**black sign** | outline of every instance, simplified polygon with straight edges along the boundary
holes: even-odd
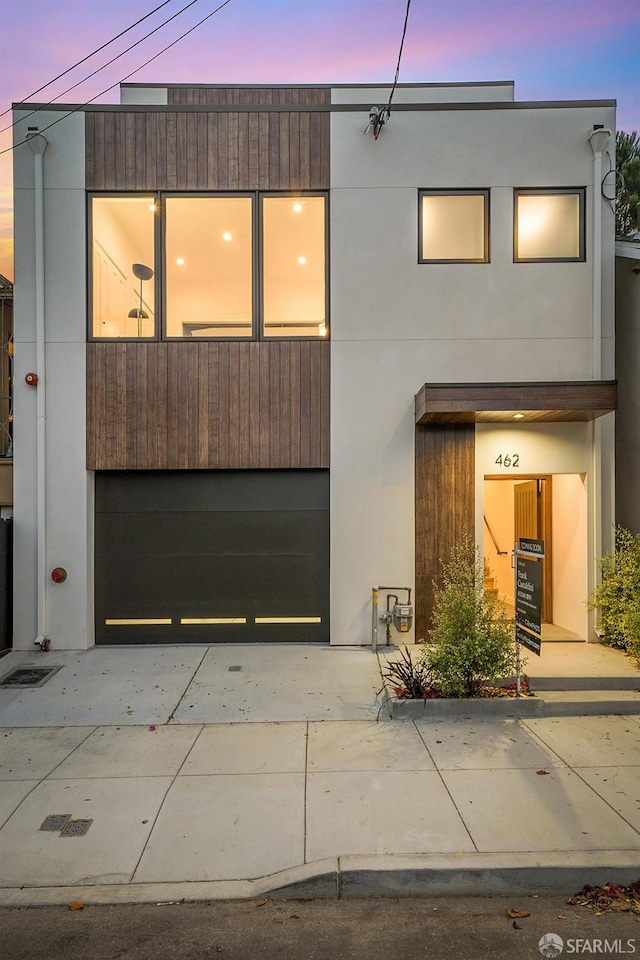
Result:
[[[538,561],[518,555],[516,565],[516,619],[519,624],[529,630],[539,635],[541,634],[542,594],[542,564]]]
[[[536,636],[525,631],[518,625],[516,625],[516,641],[538,656],[541,656],[541,640]]]
[[[544,540],[520,538],[518,551],[537,556],[543,558],[545,554],[544,545]]]

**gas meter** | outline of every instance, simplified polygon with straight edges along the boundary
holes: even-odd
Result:
[[[411,629],[413,622],[414,610],[411,604],[411,587],[387,587],[382,586],[372,588],[372,649],[376,651],[378,642],[378,623],[386,624],[386,644],[389,645],[391,641],[391,624],[400,634],[407,634]],[[386,609],[379,615],[378,610],[378,598],[380,590],[385,591],[397,590],[406,592],[407,596],[405,603],[401,603],[397,594],[393,593],[386,593]]]
[[[406,604],[395,603],[392,610],[393,624],[397,631],[401,633],[406,633],[411,629],[413,618],[413,606]]]

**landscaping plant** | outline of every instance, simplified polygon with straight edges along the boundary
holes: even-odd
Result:
[[[437,586],[430,636],[422,649],[422,661],[433,683],[445,696],[462,697],[479,697],[484,683],[494,683],[517,673],[517,663],[513,621],[508,616],[500,599],[484,590],[484,566],[478,549],[470,536],[465,533],[460,543],[454,546],[449,562],[443,563],[443,586]]]
[[[610,646],[628,651],[640,666],[640,534],[634,535],[624,527],[618,526],[615,532],[615,548],[613,553],[603,556],[600,562],[601,570],[601,583],[594,588],[588,604],[590,610],[598,610],[603,642]]]

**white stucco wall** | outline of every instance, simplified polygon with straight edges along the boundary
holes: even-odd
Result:
[[[44,162],[46,378],[47,404],[46,435],[47,501],[46,505],[47,571],[58,565],[66,568],[69,575],[65,584],[56,585],[46,575],[47,633],[54,648],[81,649],[93,642],[92,590],[93,576],[92,530],[93,526],[92,477],[86,471],[85,367],[86,363],[86,279],[84,137],[84,115],[79,112],[44,130],[64,113],[46,111],[19,122],[15,132],[16,142],[22,140],[27,126],[38,126],[48,141]],[[14,647],[31,650],[37,631],[37,513],[36,388],[27,387],[23,378],[28,371],[40,373],[36,368],[34,159],[28,145],[17,146],[14,156],[16,269],[15,288],[15,421],[14,526],[15,554]]]
[[[332,642],[342,645],[370,642],[370,590],[377,584],[412,585],[414,573],[414,396],[424,382],[589,380],[592,376],[593,342],[591,227],[593,196],[593,157],[588,137],[596,122],[614,129],[614,112],[611,106],[571,106],[554,108],[409,111],[395,113],[376,141],[362,133],[367,119],[358,113],[342,112],[332,115],[331,274],[332,402],[331,495]],[[587,263],[513,264],[513,187],[587,186]],[[418,187],[491,188],[491,260],[490,264],[418,264],[418,193]],[[604,205],[603,288],[604,377],[613,373],[612,310],[613,227]],[[587,471],[592,438],[586,425],[568,425],[581,432],[580,467],[562,467],[563,472]]]

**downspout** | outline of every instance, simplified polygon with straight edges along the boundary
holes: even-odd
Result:
[[[46,650],[47,642],[47,619],[46,596],[47,583],[46,554],[47,539],[46,510],[46,376],[44,254],[44,167],[43,158],[48,142],[43,135],[36,133],[27,134],[29,146],[34,155],[35,215],[35,300],[36,322],[36,370],[38,377],[36,397],[36,417],[37,439],[36,465],[37,502],[37,635],[34,642]]]
[[[602,157],[604,148],[611,136],[611,131],[599,125],[594,125],[594,129],[590,135],[589,140],[593,153],[593,183],[593,290],[592,323],[593,348],[592,361],[592,376],[594,380],[602,380],[602,198],[601,194],[602,172]]]
[[[602,174],[602,158],[604,149],[611,136],[611,131],[600,125],[595,124],[589,140],[593,153],[593,205],[592,282],[592,377],[594,381],[602,380],[602,198],[601,194]],[[593,531],[593,552],[592,585],[597,584],[599,577],[599,566],[598,561],[602,554],[602,433],[600,421],[596,419],[592,423]]]

